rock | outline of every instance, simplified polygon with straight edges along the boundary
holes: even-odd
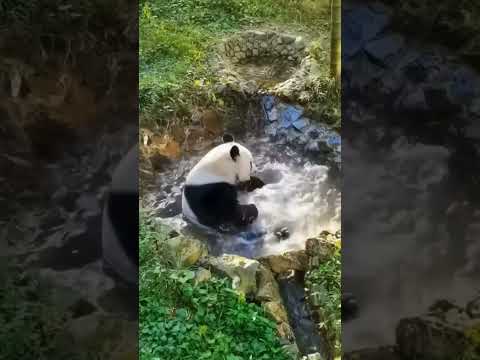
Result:
[[[325,232],[316,237],[307,239],[306,244],[306,254],[311,257],[318,257],[322,261],[324,261],[332,256],[336,250],[336,243],[338,240],[336,236],[327,232]]]
[[[349,293],[344,293],[346,294],[342,294],[341,303],[341,313],[342,321],[347,321],[355,317],[358,312],[358,304],[356,299],[353,295]]]
[[[320,353],[315,353],[307,355],[307,360],[324,360],[324,359],[321,355]]]
[[[365,46],[365,50],[374,60],[376,62],[383,66],[387,66],[391,62],[392,58],[398,57],[399,52],[403,49],[404,45],[404,38],[400,35],[392,34],[370,42]]]
[[[385,74],[385,76],[381,78],[379,89],[380,93],[385,96],[390,96],[401,91],[404,86],[406,82],[405,77],[400,74],[396,72],[392,71]]]
[[[278,284],[275,279],[271,271],[266,266],[260,265],[258,269],[257,278],[257,285],[258,289],[256,295],[256,299],[261,302],[270,301],[281,301],[281,298]]]
[[[453,98],[450,95],[447,89],[441,86],[428,86],[430,87],[425,87],[424,92],[425,101],[427,105],[428,109],[438,114],[442,114],[444,116],[448,116],[453,115],[459,112],[461,108],[460,104],[455,102]]]
[[[276,235],[277,239],[282,240],[288,239],[290,235],[288,228],[284,227],[275,232],[275,237]]]
[[[272,122],[274,121],[278,121],[280,117],[280,115],[279,111],[277,107],[273,107],[267,114],[268,118],[268,120]]]
[[[271,319],[275,321],[278,324],[284,323],[288,324],[288,316],[285,308],[281,302],[279,301],[269,301],[271,302],[266,302],[262,304],[262,306]]]
[[[295,338],[295,336],[293,330],[289,324],[285,322],[284,322],[277,324],[277,330],[278,334],[281,338],[286,340],[289,342],[294,342]]]
[[[411,92],[407,92],[405,96],[402,98],[397,106],[398,110],[403,111],[411,112],[422,111],[426,111],[428,108],[424,92],[422,88],[418,88],[417,90]]]
[[[195,276],[195,281],[196,283],[200,283],[205,282],[211,279],[212,275],[210,271],[206,269],[202,268],[200,268],[196,271]]]
[[[384,30],[390,21],[390,15],[385,11],[375,11],[371,7],[359,4],[346,11],[342,15],[342,51],[348,59],[349,58],[356,54],[364,47],[365,43],[374,38]]]
[[[480,98],[478,98],[473,101],[470,107],[470,112],[474,115],[478,117],[480,117]]]
[[[68,189],[64,186],[62,186],[53,194],[52,199],[54,202],[59,203],[63,202],[63,201],[68,195]]]
[[[250,31],[249,34],[251,34],[254,39],[257,40],[263,40],[267,39],[268,35],[266,32],[260,31]]]
[[[96,348],[100,349],[105,343],[110,342],[110,345],[118,345],[124,338],[128,338],[128,334],[133,337],[138,328],[138,322],[124,320],[113,316],[104,315],[97,312],[90,315],[81,317],[72,321],[68,326],[68,335],[72,338],[74,347],[82,348]]]
[[[205,244],[200,241],[195,239],[182,236],[179,236],[165,240],[165,244],[167,245],[168,249],[172,256],[177,262],[178,266],[183,267],[189,267],[197,263],[201,259],[208,255],[208,251]]]
[[[219,257],[210,258],[208,262],[212,269],[228,276],[233,280],[233,288],[247,295],[252,294],[256,294],[257,288],[256,275],[260,265],[258,261],[235,255],[228,255],[226,254]]]
[[[286,44],[290,44],[294,42],[295,42],[296,38],[295,36],[287,35],[283,35],[281,36],[282,38],[282,42]]]
[[[300,354],[298,347],[295,343],[291,343],[293,344],[289,344],[285,345],[282,347],[283,349],[286,353],[291,355],[292,359],[298,359]]]
[[[206,110],[201,114],[200,119],[201,123],[208,133],[213,134],[211,135],[217,136],[223,133],[224,124],[223,123],[222,119],[216,111],[212,110]]]
[[[170,159],[178,159],[181,154],[181,150],[180,146],[176,140],[172,137],[168,135],[163,136],[152,136],[152,145],[150,146],[150,150],[152,154],[156,152]]]
[[[416,59],[413,60],[413,61],[409,63],[403,68],[403,72],[406,78],[411,81],[415,83],[420,83],[426,80],[428,74],[426,66],[421,62]]]
[[[390,346],[388,347],[383,347],[375,349],[366,349],[347,353],[342,356],[342,360],[404,360],[398,353],[396,347]]]
[[[167,234],[168,238],[172,238],[176,237],[180,235],[176,230],[172,230]]]
[[[320,133],[318,129],[312,129],[308,131],[307,134],[311,139],[318,139],[320,135]]]
[[[466,307],[466,310],[469,316],[474,319],[480,319],[480,297],[477,297],[477,298],[469,302]]]
[[[329,146],[323,141],[310,141],[305,145],[304,150],[305,152],[310,154],[317,155],[324,153],[329,153],[331,150]]]
[[[293,45],[296,50],[301,50],[305,49],[305,43],[302,37],[297,37],[294,42]]]
[[[435,314],[428,315],[404,319],[399,322],[396,331],[396,340],[399,352],[403,356],[408,359],[421,358],[434,360],[455,359],[460,358],[469,344],[465,331],[475,324],[465,313],[456,308],[445,311],[439,311]]]
[[[305,251],[301,250],[299,251],[288,252],[281,255],[273,255],[265,257],[259,259],[259,261],[269,267],[274,273],[279,274],[288,272],[292,270],[302,271],[306,271],[308,268],[308,257]]]

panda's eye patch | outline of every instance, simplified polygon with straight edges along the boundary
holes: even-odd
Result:
[[[253,168],[252,161],[251,163],[250,161],[250,165],[251,171]]]

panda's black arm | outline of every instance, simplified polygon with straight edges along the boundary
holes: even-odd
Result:
[[[262,188],[265,184],[262,180],[257,177],[251,176],[250,180],[248,181],[242,182],[237,185],[237,190],[242,191],[251,192],[259,188]]]
[[[205,195],[204,201],[207,208],[204,215],[209,215],[207,221],[211,223],[218,223],[222,224],[230,223],[239,226],[246,226],[256,219],[258,215],[258,211],[254,204],[242,205],[238,202],[237,194],[237,190],[234,186],[227,184],[222,184],[211,188]]]

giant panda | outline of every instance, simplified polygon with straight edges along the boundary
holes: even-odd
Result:
[[[254,204],[240,204],[238,198],[238,191],[252,191],[263,186],[263,181],[251,175],[256,171],[254,160],[250,151],[239,143],[235,142],[232,135],[227,134],[223,135],[223,143],[213,148],[191,169],[186,178],[182,193],[182,212],[185,218],[191,222],[202,227],[212,228],[218,230],[224,230],[233,227],[246,227],[258,218],[258,210]]]
[[[134,286],[138,286],[139,245],[138,237],[139,233],[138,172],[138,143],[124,157],[118,165],[113,174],[111,183],[104,206],[102,222],[102,243],[103,261],[104,269],[120,278],[129,285]]]

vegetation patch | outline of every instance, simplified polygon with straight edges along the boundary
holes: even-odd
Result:
[[[165,127],[172,117],[188,124],[191,109],[198,105],[209,107],[223,108],[225,102],[219,95],[215,74],[209,60],[215,45],[225,36],[235,31],[269,25],[276,26],[288,26],[310,34],[321,39],[321,34],[328,34],[329,21],[327,1],[301,0],[290,1],[284,0],[215,0],[211,1],[177,0],[162,1],[158,0],[145,0],[140,2],[140,69],[139,80],[141,125],[148,127]],[[328,69],[324,76],[328,77]]]
[[[320,309],[319,317],[320,321],[319,325],[322,332],[325,336],[333,354],[336,358],[341,355],[341,250],[339,247],[331,258],[313,268],[307,273],[305,281],[307,287],[311,293],[311,301],[316,308]]]
[[[142,214],[140,225],[140,358],[144,360],[162,359],[179,360],[202,359],[207,360],[239,360],[243,359],[286,360],[291,358],[282,348],[275,325],[258,305],[246,302],[245,297],[240,295],[232,289],[231,281],[214,277],[204,282],[196,281],[196,268],[179,268],[175,260],[167,250],[168,229],[163,226],[155,225],[149,221],[146,215]]]
[[[69,318],[69,313],[60,311],[52,302],[49,284],[43,284],[37,280],[20,272],[18,268],[9,266],[8,271],[1,271],[0,287],[0,359],[58,359],[62,358],[56,346],[55,341],[64,330],[66,322]]]

